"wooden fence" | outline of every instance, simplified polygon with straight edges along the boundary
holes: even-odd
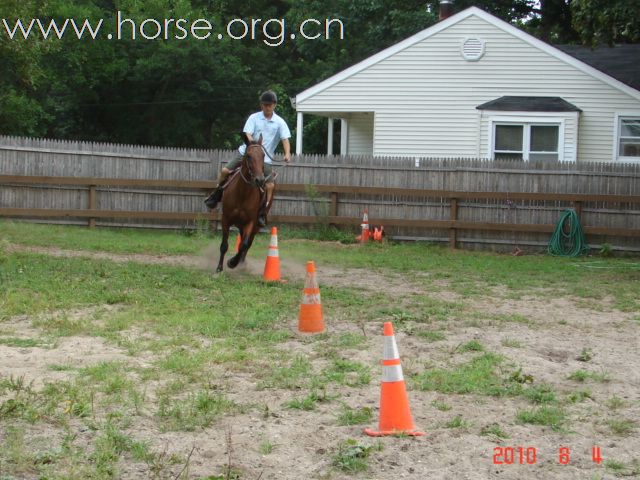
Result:
[[[287,167],[275,167],[279,174],[277,200],[272,211],[271,223],[331,223],[358,232],[364,208],[368,207],[371,224],[383,224],[387,233],[394,237],[446,241],[452,245],[479,248],[510,249],[513,245],[539,247],[545,246],[562,210],[571,207],[578,209],[590,243],[594,247],[605,242],[618,249],[640,251],[640,167],[632,164],[517,164],[468,159],[421,159],[323,156],[299,156]],[[199,220],[215,221],[218,214],[208,212],[202,202],[221,164],[232,157],[233,151],[170,149],[0,137],[0,216],[37,219],[42,221],[114,226],[177,227],[192,226]]]

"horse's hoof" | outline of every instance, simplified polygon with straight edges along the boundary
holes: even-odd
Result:
[[[216,273],[220,273],[224,270],[223,269],[222,267],[218,267],[216,270]]]
[[[233,269],[238,265],[239,261],[234,257],[230,259],[229,259],[227,263],[227,266],[232,269]]]

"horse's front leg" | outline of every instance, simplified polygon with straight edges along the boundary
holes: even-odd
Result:
[[[246,244],[247,245],[245,250],[244,251],[240,260],[240,264],[244,262],[249,249],[251,248],[252,244],[253,241],[258,230],[257,223],[254,227],[249,230],[249,232],[244,234],[244,238],[246,238],[247,239]]]
[[[229,226],[223,224],[222,229],[223,234],[222,241],[220,247],[220,256],[216,272],[223,272],[223,264],[225,255],[228,249]]]
[[[242,240],[238,251],[235,256],[230,259],[227,263],[229,268],[234,268],[240,263],[244,262],[246,255],[252,243],[254,235],[254,229],[255,223],[251,222],[244,226],[242,230],[241,236]]]

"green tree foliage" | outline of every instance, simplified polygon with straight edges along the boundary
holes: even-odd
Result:
[[[571,4],[572,14],[572,23],[575,29],[579,32],[582,43],[595,47],[600,44],[611,45],[615,43],[635,43],[640,42],[640,0],[573,0]]]
[[[74,35],[45,39],[38,35],[11,40],[0,22],[0,134],[24,135],[172,146],[235,148],[240,142],[239,133],[248,114],[258,109],[258,94],[267,87],[276,90],[280,99],[278,111],[294,128],[295,111],[289,99],[318,82],[438,22],[438,0],[407,0],[395,2],[384,0],[141,0],[3,0],[0,4],[0,20],[28,22],[32,18],[62,22],[65,18],[90,19],[93,25],[103,19],[102,32],[115,32],[117,11],[140,26],[144,19],[206,18],[214,25],[212,37],[202,41],[196,38],[174,39],[175,25],[169,28],[168,37],[145,41],[138,30],[136,39],[108,40],[105,35],[78,40]],[[569,43],[581,40],[590,44],[639,40],[639,0],[455,0],[456,11],[475,5],[552,43]],[[217,35],[232,18],[255,19],[285,19],[287,31],[283,42],[276,46],[266,45],[259,23],[256,38],[218,40]],[[340,19],[345,37],[340,39],[340,25],[332,24],[330,39],[307,40],[299,36],[295,41],[288,37],[304,19]],[[323,152],[327,127],[326,119],[310,116],[305,121],[305,151]],[[311,24],[310,30],[323,33],[323,27]],[[123,23],[122,32],[131,35],[131,27]],[[272,24],[269,34],[277,34],[278,24]],[[147,25],[147,35],[153,35],[154,25]]]

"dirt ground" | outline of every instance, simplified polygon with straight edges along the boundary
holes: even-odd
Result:
[[[447,324],[446,339],[432,343],[397,331],[396,338],[405,375],[422,371],[427,366],[447,366],[472,358],[476,352],[452,354],[458,346],[475,339],[492,352],[502,354],[538,382],[551,384],[560,397],[578,390],[590,390],[590,399],[565,405],[570,421],[567,431],[555,432],[550,427],[516,423],[516,411],[534,408],[523,396],[502,398],[476,395],[449,395],[409,388],[409,400],[415,424],[426,436],[370,438],[362,433],[362,426],[337,426],[336,415],[341,401],[353,408],[371,407],[375,412],[371,427],[377,427],[380,385],[378,372],[367,387],[340,387],[341,400],[321,403],[312,411],[287,409],[283,402],[309,393],[278,390],[258,390],[252,373],[215,371],[229,398],[242,404],[269,404],[269,413],[253,409],[219,419],[210,428],[193,432],[159,432],[148,411],[133,419],[128,433],[140,440],[148,440],[156,451],[189,456],[188,477],[193,479],[223,474],[231,464],[241,479],[328,479],[359,478],[389,480],[400,479],[611,479],[624,474],[592,462],[592,447],[599,446],[603,459],[629,464],[640,459],[639,423],[628,437],[614,434],[608,424],[611,419],[640,420],[640,326],[634,318],[638,313],[621,312],[606,303],[593,310],[577,299],[533,295],[512,300],[490,290],[481,298],[462,299],[443,284],[434,292],[421,285],[392,274],[364,274],[358,270],[318,267],[319,285],[359,286],[365,294],[380,291],[397,295],[423,295],[447,301],[464,301],[465,311],[487,314],[520,315],[526,322],[461,322]],[[141,354],[134,356],[98,337],[65,337],[58,340],[57,348],[36,347],[20,348],[0,345],[2,377],[25,375],[38,389],[44,381],[68,378],[70,371],[52,372],[47,365],[64,364],[79,368],[103,361],[119,360],[132,365],[151,364],[155,358]],[[193,257],[176,257],[75,252],[10,245],[10,250],[33,251],[60,256],[80,255],[119,261],[162,263],[197,268],[212,269],[218,254],[214,249]],[[349,359],[378,368],[382,350],[382,321],[356,325],[325,319],[329,335],[347,332],[367,334],[365,345],[348,351]],[[368,471],[355,474],[344,473],[330,464],[340,442],[352,438],[365,445],[381,445],[383,449],[371,451]],[[536,464],[511,464],[495,465],[495,447],[536,448]],[[0,325],[2,335],[31,338],[39,336],[28,317],[16,317]],[[280,348],[311,356],[317,355],[315,342],[300,334]],[[119,465],[122,479],[151,478],[147,464],[133,462]],[[581,369],[606,373],[608,381],[579,383],[566,377],[571,373]],[[304,279],[305,265],[282,260],[283,278]],[[505,441],[480,434],[482,428],[497,423],[510,435]],[[263,263],[249,259],[245,267],[234,275],[262,275]],[[464,428],[448,428],[446,424],[459,414],[469,423]],[[77,442],[88,441],[92,433],[77,423]],[[570,448],[569,464],[559,463],[559,448]],[[588,364],[576,358],[584,348],[594,353]],[[164,476],[175,479],[184,466],[176,465]],[[615,396],[623,401],[619,409],[610,408],[608,401]],[[433,402],[443,402],[452,407],[447,412],[436,409]],[[271,453],[261,453],[260,444],[267,441],[273,446]],[[80,316],[93,314],[86,310],[65,313]],[[291,318],[291,329],[295,332],[298,318]]]

